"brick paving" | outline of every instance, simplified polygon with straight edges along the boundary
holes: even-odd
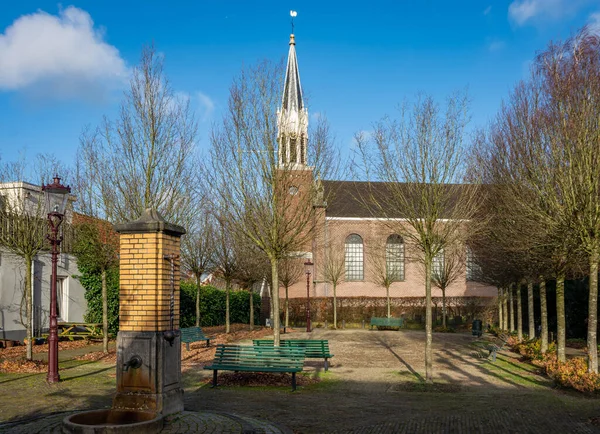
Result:
[[[210,378],[211,372],[202,370],[202,365],[185,373],[185,412],[167,417],[163,433],[317,433],[340,434],[444,433],[527,434],[600,433],[600,398],[553,389],[551,381],[523,365],[509,352],[500,353],[496,364],[481,358],[473,345],[476,339],[466,334],[434,335],[434,387],[424,387],[417,379],[423,377],[422,348],[423,333],[418,331],[386,332],[358,330],[327,331],[317,330],[311,336],[329,339],[333,357],[329,374],[322,373],[322,361],[307,362],[307,375],[323,376],[325,381],[313,386],[301,387],[297,392],[291,393],[288,387],[220,387],[216,389],[202,387],[203,381]],[[93,385],[88,392],[75,387],[77,377],[85,376],[85,367],[64,371],[63,382],[52,387],[39,380],[9,378],[2,386],[11,387],[16,395],[23,389],[22,396],[0,397],[0,420],[3,406],[14,406],[13,400],[32,401],[31,406],[21,404],[23,411],[11,413],[22,415],[27,421],[0,424],[0,433],[59,433],[62,419],[75,410],[109,407],[115,380],[108,380],[107,373],[96,365],[83,384]],[[32,395],[39,395],[41,400],[33,403]],[[308,334],[298,333],[295,337],[302,338]]]

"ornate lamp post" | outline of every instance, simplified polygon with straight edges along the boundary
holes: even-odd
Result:
[[[58,370],[58,343],[57,320],[56,312],[57,310],[57,263],[59,251],[59,246],[62,240],[58,234],[59,228],[63,220],[69,194],[71,190],[69,186],[65,186],[60,183],[60,179],[56,174],[52,183],[42,187],[45,196],[47,213],[50,231],[48,238],[52,246],[51,253],[52,263],[50,297],[50,324],[48,342],[49,346],[48,355],[48,366],[47,383],[55,383],[60,381]]]
[[[310,278],[313,264],[310,259],[306,259],[308,260],[304,264],[305,268],[305,272],[307,277],[307,306],[306,310],[307,314],[307,318],[306,322],[307,326],[306,331],[309,332],[311,331],[311,325],[310,302]]]

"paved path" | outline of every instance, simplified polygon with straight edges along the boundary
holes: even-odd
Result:
[[[198,366],[184,373],[186,412],[168,418],[163,433],[201,432],[206,433],[329,433],[333,434],[400,433],[483,433],[487,434],[522,433],[540,434],[565,433],[600,433],[600,399],[554,389],[551,382],[529,365],[522,364],[508,352],[499,353],[496,364],[481,358],[476,339],[466,334],[434,334],[434,386],[423,385],[423,333],[418,331],[385,332],[361,330],[328,331],[316,330],[311,337],[329,339],[333,357],[330,371],[324,374],[321,361],[307,361],[307,375],[324,378],[319,384],[303,387],[293,394],[288,387],[220,387],[212,390],[204,385],[212,374]],[[26,421],[0,425],[0,432],[28,433],[59,432],[62,418],[78,409],[109,407],[115,379],[102,365],[93,364],[64,371],[64,381],[57,387],[47,385],[36,378],[0,380],[0,387],[11,390],[11,397],[0,395],[0,420],[3,406],[8,408],[16,402],[23,403],[21,415]],[[296,333],[293,337],[306,338],[307,333]],[[62,413],[50,414],[59,409]]]

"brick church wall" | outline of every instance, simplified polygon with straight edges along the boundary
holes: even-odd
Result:
[[[322,217],[319,220],[313,252],[315,265],[315,276],[316,284],[310,286],[311,297],[332,297],[333,293],[332,284],[323,282],[323,267],[326,250],[326,245],[340,250],[339,254],[344,255],[344,243],[347,236],[351,234],[359,234],[363,240],[364,270],[364,279],[360,281],[345,281],[338,285],[336,292],[338,297],[386,297],[386,292],[385,288],[376,284],[376,267],[372,258],[381,256],[384,251],[387,238],[393,233],[384,221],[372,219],[347,219],[333,218],[327,219]],[[425,297],[425,291],[423,265],[415,259],[421,254],[405,240],[404,281],[394,282],[390,288],[390,297],[396,298],[409,297]],[[477,282],[466,281],[466,275],[464,274],[446,289],[446,297],[497,297],[497,288]],[[289,298],[306,298],[306,280],[302,279],[289,289]],[[432,297],[442,297],[441,290],[432,286]],[[284,297],[284,291],[281,287],[280,294]]]

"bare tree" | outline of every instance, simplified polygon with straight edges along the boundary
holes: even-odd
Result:
[[[307,143],[310,166],[298,167],[292,164],[282,164],[278,155],[278,131],[276,113],[282,92],[282,70],[264,61],[255,67],[244,69],[231,85],[228,107],[221,124],[213,130],[211,138],[211,167],[207,172],[207,181],[212,187],[215,195],[227,205],[223,210],[224,216],[234,232],[246,237],[268,256],[271,266],[271,298],[273,306],[274,343],[279,346],[280,323],[279,316],[279,288],[278,263],[292,252],[307,251],[314,236],[315,201],[322,192],[318,180],[323,178],[339,161],[331,151],[330,133],[324,118],[320,117],[314,128],[310,129]]]
[[[0,246],[5,248],[14,255],[23,259],[25,266],[25,280],[22,294],[24,307],[21,311],[21,321],[26,330],[26,338],[27,342],[26,355],[27,360],[33,360],[32,341],[32,315],[33,311],[32,294],[32,268],[34,259],[46,246],[47,222],[43,196],[39,188],[39,194],[27,195],[24,189],[15,186],[0,193]],[[24,165],[19,163],[10,163],[3,166],[0,171],[0,181],[12,181],[24,179]]]
[[[163,71],[163,57],[151,46],[143,49],[140,62],[133,70],[129,88],[126,92],[116,121],[105,118],[103,124],[95,129],[87,129],[82,133],[76,167],[77,189],[80,194],[79,209],[84,213],[104,218],[112,222],[135,220],[148,208],[157,209],[167,220],[188,227],[191,217],[190,212],[197,198],[194,181],[193,161],[197,127],[188,99],[175,95]]]
[[[447,315],[446,308],[446,289],[460,278],[465,277],[466,251],[463,244],[458,245],[449,245],[442,251],[441,260],[437,265],[432,267],[432,283],[442,291],[442,325],[446,329],[446,319]]]
[[[541,53],[535,64],[537,73],[543,78],[544,99],[542,105],[547,119],[545,131],[550,147],[568,163],[563,165],[564,173],[556,179],[557,189],[561,192],[566,215],[571,217],[569,221],[570,227],[580,243],[580,248],[588,255],[589,270],[588,323],[587,345],[588,349],[588,371],[598,373],[597,328],[598,279],[598,264],[600,259],[600,179],[597,174],[597,169],[600,165],[600,153],[597,146],[600,141],[600,130],[597,125],[600,114],[600,35],[589,29],[584,29],[575,36],[563,43],[551,44],[545,52]]]
[[[374,181],[382,181],[383,196],[372,194],[363,200],[375,215],[386,218],[391,230],[402,236],[407,244],[414,245],[423,257],[425,270],[426,328],[425,364],[427,382],[433,382],[431,273],[433,258],[444,248],[462,236],[464,224],[476,213],[478,203],[476,199],[477,187],[471,184],[460,184],[464,178],[464,130],[468,120],[467,97],[458,94],[448,99],[445,113],[431,97],[421,96],[411,108],[406,104],[401,107],[398,119],[385,118],[373,126],[372,140],[359,133],[356,137],[357,147],[360,155],[359,170],[364,173],[375,189]]]
[[[256,284],[263,281],[270,274],[270,264],[264,252],[259,249],[254,245],[248,242],[247,238],[236,240],[235,245],[237,264],[235,276],[236,281],[238,281],[242,287],[246,288],[249,294],[249,320],[250,330],[254,330],[254,301],[253,296],[254,292],[254,288]]]
[[[322,276],[324,281],[332,285],[333,293],[333,317],[334,329],[337,329],[337,287],[344,279],[345,273],[344,250],[342,243],[335,243],[332,245],[327,246],[322,271]]]
[[[215,251],[216,237],[214,224],[212,214],[201,211],[201,216],[195,221],[193,226],[182,240],[181,258],[184,269],[193,275],[196,283],[196,326],[200,327],[200,306],[202,287],[201,283],[203,275],[213,269],[215,258]]]
[[[304,268],[300,258],[294,257],[286,257],[279,261],[278,270],[279,283],[283,286],[285,290],[284,313],[284,318],[285,328],[289,327],[289,288],[294,284],[300,281],[304,274]]]
[[[229,224],[221,215],[217,216],[218,225],[216,239],[216,244],[214,253],[215,259],[215,271],[219,277],[222,277],[225,282],[226,302],[226,333],[230,333],[230,295],[232,283],[238,271],[238,264],[234,237]]]

